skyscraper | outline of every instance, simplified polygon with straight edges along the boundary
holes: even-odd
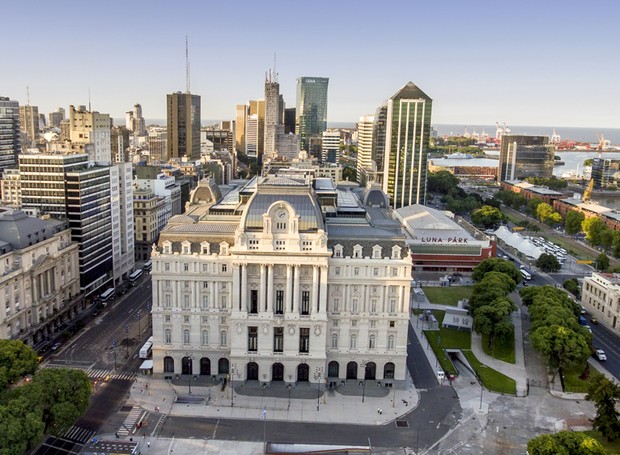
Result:
[[[60,106],[56,112],[52,112],[48,114],[49,126],[51,127],[60,128],[60,125],[63,120],[65,120],[65,110],[62,108]]]
[[[186,157],[189,159],[195,160],[200,158],[200,139],[201,117],[201,99],[199,95],[177,92],[167,95],[167,159]]]
[[[18,101],[11,100],[7,97],[0,97],[0,171],[9,168],[14,168],[17,164],[17,156],[21,151],[21,133],[20,126],[19,105]]]
[[[380,121],[385,114],[385,131],[380,128],[375,128],[375,142],[378,146],[383,145],[383,154],[381,158],[379,149],[376,150],[377,159],[382,159],[383,171],[383,191],[389,195],[391,207],[398,208],[414,204],[425,204],[425,198],[428,148],[430,132],[432,101],[424,92],[410,81],[378,109],[374,122]]]
[[[245,154],[245,128],[247,116],[247,106],[244,104],[240,104],[236,106],[236,112],[235,123],[236,127],[235,136],[235,147],[238,152]]]
[[[539,177],[550,178],[553,173],[555,146],[549,143],[549,138],[546,136],[533,136],[504,134],[501,139],[501,143],[499,165],[499,171],[500,181],[519,179],[524,179],[527,177]]]
[[[21,129],[24,134],[22,143],[26,142],[28,147],[33,147],[38,139],[39,131],[39,116],[38,107],[36,106],[25,105],[19,107],[19,111],[20,125]]]
[[[142,136],[146,135],[146,129],[145,120],[142,114],[142,107],[138,102],[134,107],[133,111],[126,112],[126,128],[136,135]]]
[[[301,149],[309,151],[312,138],[320,138],[322,134],[327,128],[327,92],[329,79],[320,77],[299,77],[297,81],[296,96],[296,125],[295,129],[301,140]]]
[[[285,132],[282,125],[281,100],[279,89],[279,84],[277,80],[277,73],[269,69],[266,77],[265,84],[265,129],[264,152],[267,157],[271,157],[275,156],[277,149],[277,135]]]
[[[373,136],[374,116],[370,115],[360,117],[357,127],[358,138],[357,169],[357,177],[358,181],[361,185],[365,185],[368,180],[375,180],[368,175],[373,171],[373,167],[376,172],[377,165],[373,161]]]
[[[69,108],[69,135],[70,139],[73,144],[93,144],[93,148],[89,148],[89,160],[108,164],[112,162],[111,147],[111,120],[109,114],[102,114],[95,111],[91,112],[87,110],[85,106],[79,106],[77,110],[72,104]]]

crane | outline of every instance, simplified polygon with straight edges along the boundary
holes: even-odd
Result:
[[[591,178],[587,187],[584,192],[582,196],[582,202],[586,202],[590,201],[591,197],[591,194],[593,190],[594,184],[594,180],[595,179]]]

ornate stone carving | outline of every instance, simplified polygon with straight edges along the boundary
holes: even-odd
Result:
[[[289,324],[291,325],[288,325],[288,331],[290,335],[294,335],[295,333],[295,326],[293,324]]]
[[[320,325],[315,325],[314,328],[314,333],[317,337],[321,335],[322,330]]]

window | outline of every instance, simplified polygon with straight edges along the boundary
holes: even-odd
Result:
[[[170,329],[166,329],[165,331],[165,335],[164,339],[166,344],[171,344],[171,331]]]
[[[202,309],[208,309],[208,302],[209,300],[208,295],[203,295],[202,298]]]
[[[335,276],[340,276],[341,271],[340,267],[335,267],[335,271],[334,272]]]
[[[164,317],[164,321],[168,323],[171,321],[171,315],[165,315]]]
[[[221,331],[220,336],[220,345],[222,346],[226,346],[227,344],[227,332],[225,331]]]
[[[389,326],[390,328],[394,328],[395,326],[395,321],[389,321]]]
[[[184,332],[184,344],[187,345],[190,343],[190,331],[187,329],[185,329]]]
[[[373,276],[378,277],[379,275],[379,268],[375,267],[374,269],[373,267]],[[376,288],[374,285],[373,288]]]
[[[190,287],[190,282],[188,281],[184,281],[183,284],[184,289],[189,289]]]
[[[358,267],[354,267],[354,276],[359,276],[360,274],[360,268]]]
[[[191,244],[188,242],[183,242],[182,247],[182,254],[190,254],[190,248]]]
[[[369,349],[375,349],[376,345],[376,336],[373,334],[369,336]]]
[[[210,244],[207,242],[202,242],[201,245],[201,253],[204,254],[210,254]]]
[[[202,288],[203,290],[207,290],[208,288],[208,281],[203,281]]]
[[[334,327],[338,327],[339,323],[338,319],[334,319],[332,322],[332,323]]]
[[[401,247],[397,246],[393,246],[392,249],[392,259],[400,259],[401,257]]]
[[[190,307],[190,302],[189,295],[184,295],[183,298],[183,309],[189,309]]]
[[[334,246],[334,257],[338,258],[342,258],[343,256],[343,248],[341,245],[338,245]]]
[[[171,295],[166,293],[164,303],[165,309],[170,309],[171,307]]]
[[[209,264],[202,264],[202,269],[203,273],[208,273],[209,271]]]
[[[274,346],[273,348],[274,352],[283,352],[283,345],[284,331],[283,327],[275,327],[274,330]]]
[[[165,272],[169,272],[170,270],[170,263],[166,262],[164,265],[164,270]]]
[[[398,269],[395,267],[391,267],[390,269],[390,273],[391,277],[397,277],[398,275]]]
[[[249,313],[252,314],[257,314],[258,312],[258,290],[254,289],[253,288],[250,292],[250,304]]]
[[[352,299],[352,305],[351,312],[354,313],[358,313],[358,300],[359,299],[356,298]]]
[[[184,263],[183,266],[184,272],[189,272],[189,265],[188,263]]]
[[[256,352],[258,347],[258,328],[256,327],[248,327],[248,351],[252,352]]]
[[[257,239],[250,239],[248,242],[248,249],[253,250],[258,250],[259,248],[259,240]]]
[[[339,312],[339,298],[334,298],[333,301],[333,312]]]
[[[338,334],[334,333],[331,337],[331,347],[335,349],[338,348]]]
[[[227,271],[227,264],[222,264],[221,267],[221,271],[222,273],[226,273]]]
[[[394,347],[395,341],[394,335],[389,335],[388,338],[387,349],[390,350],[394,350],[395,346]]]
[[[373,259],[379,259],[381,258],[382,248],[381,246],[377,245],[376,245],[373,247],[372,254]]]
[[[371,299],[370,312],[376,314],[377,312],[377,299]]]
[[[275,314],[283,314],[284,312],[284,291],[282,290],[276,290],[275,312]]]
[[[276,222],[276,231],[286,231],[287,229],[287,223],[285,222]]]
[[[310,329],[308,328],[300,328],[300,337],[299,352],[302,353],[308,353],[309,351],[309,335]]]
[[[208,324],[209,320],[209,317],[207,316],[202,316],[202,318],[201,319],[203,324]]]
[[[389,305],[389,309],[388,312],[391,313],[395,313],[396,309],[396,299],[390,299]]]
[[[308,291],[302,291],[301,310],[301,315],[309,315],[310,292]]]
[[[183,318],[184,319],[183,322],[186,323],[190,323],[190,319],[189,315],[184,315]]]
[[[370,326],[371,328],[375,328],[376,326],[376,322],[378,321],[374,320],[370,320]]]
[[[208,345],[209,343],[208,331],[207,330],[203,330],[202,333],[202,345]]]
[[[352,334],[350,337],[350,349],[356,349],[357,347],[357,336],[356,334]]]
[[[220,309],[226,309],[227,307],[227,296],[221,296],[220,303]]]
[[[357,327],[357,321],[356,319],[352,319],[351,322],[351,326],[353,327]]]

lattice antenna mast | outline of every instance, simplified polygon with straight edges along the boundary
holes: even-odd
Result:
[[[190,65],[189,61],[188,42],[188,38],[186,34],[186,38],[185,42],[186,46],[185,52],[186,64],[186,92],[190,94]]]
[[[27,105],[30,105],[29,87],[28,85],[27,88]]]

